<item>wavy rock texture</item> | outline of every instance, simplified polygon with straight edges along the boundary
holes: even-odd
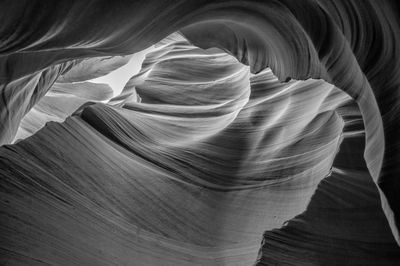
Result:
[[[36,132],[46,124],[46,122],[52,121],[61,122],[76,111],[79,107],[88,102],[105,101],[111,98],[113,94],[113,91],[108,84],[99,84],[88,82],[79,82],[75,83],[55,83],[47,93],[25,116],[21,121],[14,141],[28,137]]]
[[[400,199],[399,162],[399,102],[398,89],[400,84],[399,7],[397,2],[383,1],[173,1],[154,1],[140,2],[5,1],[0,4],[2,22],[0,28],[0,142],[7,145],[0,147],[1,264],[10,265],[385,265],[400,264],[399,232]],[[108,85],[91,83],[87,80],[104,75],[127,63],[133,54],[155,44],[155,48],[147,55],[140,72],[129,80],[121,94],[111,99],[112,91]]]
[[[364,145],[364,128],[360,114],[353,102],[337,109],[345,121],[344,136],[340,149],[335,159],[330,176],[321,181],[308,206],[306,211],[289,221],[281,228],[265,232],[262,249],[259,254],[259,265],[398,265],[400,256],[398,244],[394,242],[380,205],[379,194],[368,172],[363,155]],[[348,167],[350,162],[352,167]]]

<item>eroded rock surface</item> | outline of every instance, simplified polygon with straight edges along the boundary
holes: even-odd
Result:
[[[173,1],[154,1],[140,2],[5,1],[1,3],[0,50],[0,196],[1,264],[10,265],[379,265],[396,265],[400,263],[399,233],[400,197],[398,88],[400,84],[399,7],[396,1]],[[155,45],[146,56],[139,73],[130,78],[120,95],[113,96],[109,85],[89,82],[128,63],[133,54],[151,46]]]

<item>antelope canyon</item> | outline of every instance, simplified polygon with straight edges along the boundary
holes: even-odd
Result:
[[[213,0],[82,1],[6,0],[0,3],[0,265],[130,265],[139,266],[246,265],[400,265],[400,2],[386,0]]]

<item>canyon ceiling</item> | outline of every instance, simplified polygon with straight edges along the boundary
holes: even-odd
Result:
[[[87,1],[0,1],[0,210],[0,265],[298,265],[400,265],[400,2],[377,0],[315,0],[207,1],[203,0]],[[115,95],[109,84],[90,82],[96,78],[104,76],[136,59],[135,54],[149,48],[139,72],[130,77],[120,94]]]

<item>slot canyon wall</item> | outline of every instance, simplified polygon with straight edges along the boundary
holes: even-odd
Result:
[[[400,265],[400,152],[400,96],[400,4],[396,1],[317,0],[225,1],[186,0],[178,1],[49,1],[0,1],[0,240],[0,265],[353,265]],[[110,85],[90,82],[127,64],[133,55],[151,46],[138,73],[130,78],[120,94],[114,95]]]

